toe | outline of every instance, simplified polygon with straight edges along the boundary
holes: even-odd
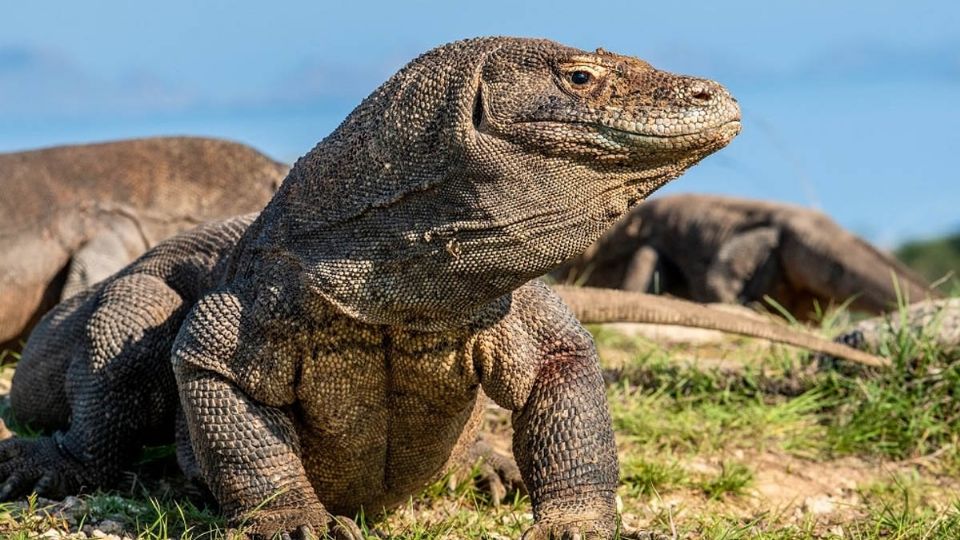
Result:
[[[312,526],[308,525],[303,525],[298,527],[296,531],[296,537],[302,540],[316,540],[317,536]]]
[[[483,462],[479,465],[479,475],[478,486],[488,492],[494,505],[499,505],[505,498],[507,493],[507,489],[497,471],[489,463]]]
[[[339,540],[365,540],[362,532],[356,522],[344,516],[332,516],[330,526],[330,535]]]
[[[61,498],[60,491],[60,483],[52,473],[45,473],[36,483],[33,490],[40,496],[53,499]]]

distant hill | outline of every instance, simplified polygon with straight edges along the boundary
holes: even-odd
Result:
[[[931,281],[938,280],[953,271],[954,283],[960,282],[960,232],[947,236],[928,240],[907,242],[895,250],[896,257]]]

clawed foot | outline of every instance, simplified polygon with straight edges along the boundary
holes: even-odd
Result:
[[[550,524],[544,523],[538,523],[524,533],[521,540],[568,540],[611,539],[616,538],[624,540],[667,540],[669,537],[656,533],[638,530],[622,530],[615,532],[605,523],[585,521],[580,522],[554,523]]]
[[[494,505],[499,505],[511,493],[517,492],[524,493],[525,489],[519,469],[513,459],[501,456],[488,456],[478,462],[477,476],[473,479],[479,489],[489,494]]]
[[[325,519],[315,519],[305,511],[298,510],[294,511],[275,511],[263,512],[250,522],[242,524],[228,533],[228,538],[234,539],[263,540],[279,539],[284,540],[316,540],[329,538],[335,540],[365,540],[361,530],[353,520],[342,516],[334,516],[325,512],[321,512]]]
[[[609,540],[614,538],[615,533],[607,524],[603,523],[587,521],[572,521],[563,523],[537,523],[523,534],[522,540],[592,540],[596,539]]]
[[[93,475],[89,474],[85,467],[69,456],[60,451],[54,439],[49,436],[35,439],[12,438],[0,441],[0,501],[15,499],[35,492],[40,496],[55,499],[78,493],[84,488],[94,487]]]
[[[479,490],[488,494],[494,505],[498,505],[505,500],[508,494],[516,492],[525,493],[525,489],[519,468],[511,455],[502,453],[496,450],[486,442],[478,440],[471,449],[467,457],[474,466],[474,483]]]

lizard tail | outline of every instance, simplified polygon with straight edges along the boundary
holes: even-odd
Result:
[[[552,289],[563,299],[582,323],[632,322],[681,326],[721,331],[795,346],[874,367],[890,367],[889,360],[835,342],[829,341],[797,329],[736,314],[717,311],[701,304],[641,293],[617,290],[553,285]]]

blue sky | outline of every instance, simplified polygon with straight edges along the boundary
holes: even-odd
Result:
[[[192,1],[174,0],[158,3],[89,0],[84,2],[21,1],[0,6],[0,151],[154,134],[187,134],[219,136],[248,142],[281,159],[292,161],[326,135],[364,97],[401,65],[422,51],[457,38],[495,34],[548,37],[584,49],[603,48],[645,58],[661,68],[713,78],[727,85],[743,104],[745,130],[733,144],[660,192],[708,192],[787,201],[823,210],[849,228],[885,246],[960,229],[960,128],[960,1],[655,2],[509,1],[312,2]]]

